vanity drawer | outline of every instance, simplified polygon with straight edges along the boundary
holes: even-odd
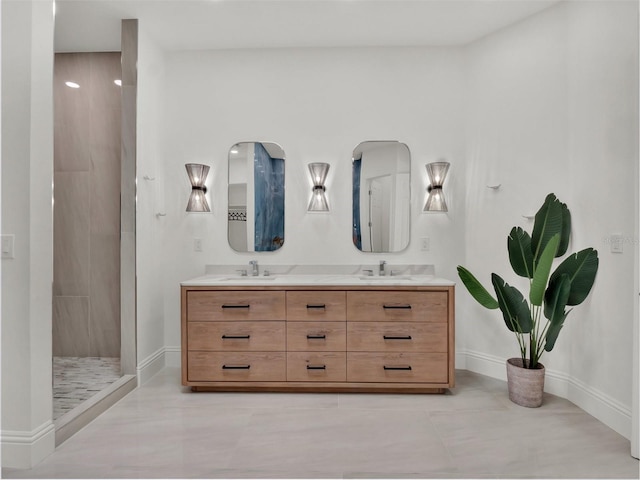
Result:
[[[286,315],[285,296],[285,291],[187,291],[187,320],[192,321],[259,320],[284,320]]]
[[[359,382],[436,383],[447,383],[448,379],[447,353],[355,353],[347,353],[347,382]]]
[[[447,323],[389,322],[350,322],[347,327],[347,350],[362,352],[448,352]]]
[[[287,324],[287,351],[346,351],[346,322],[292,322]]]
[[[398,291],[348,291],[347,296],[347,318],[351,321],[393,321],[418,322],[447,322],[448,308],[448,292],[420,292]]]
[[[287,381],[314,382],[344,382],[346,379],[346,353],[342,352],[291,352],[287,354]]]
[[[346,320],[346,292],[342,291],[288,291],[286,295],[287,315],[288,321],[342,321]]]
[[[286,333],[285,321],[262,321],[258,322],[188,322],[188,350],[193,351],[197,350],[208,351],[284,351],[286,346]]]
[[[188,380],[192,382],[197,381],[209,382],[216,381],[234,382],[257,381],[286,381],[286,354],[282,352],[190,352],[188,354]]]

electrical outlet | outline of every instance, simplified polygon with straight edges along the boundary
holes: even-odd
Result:
[[[194,241],[194,251],[198,252],[202,252],[202,239],[198,238],[195,238]]]
[[[610,237],[610,249],[611,253],[623,253],[623,235],[621,234],[611,234]]]
[[[428,237],[422,237],[420,240],[420,245],[421,251],[429,251],[430,249],[430,238]]]

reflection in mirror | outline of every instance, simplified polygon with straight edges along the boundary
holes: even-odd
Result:
[[[257,252],[278,250],[284,242],[284,152],[278,144],[263,142],[242,142],[234,145],[230,150],[228,160],[229,179],[228,184],[228,237],[229,245],[238,252]]]
[[[353,210],[352,233],[354,244],[360,251],[382,253],[400,251],[408,247],[410,232],[410,155],[408,147],[404,144],[396,141],[369,141],[358,144],[353,153]]]

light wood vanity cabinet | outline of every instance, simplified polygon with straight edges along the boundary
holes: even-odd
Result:
[[[440,392],[454,386],[454,286],[352,286],[322,287],[295,286],[182,286],[182,383],[194,390],[337,391]]]

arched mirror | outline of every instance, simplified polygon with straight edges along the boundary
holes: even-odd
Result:
[[[280,146],[274,143],[262,142],[240,142],[231,147],[228,158],[228,239],[230,247],[239,252],[258,252],[279,250],[284,242],[284,195],[285,191],[284,174],[284,152]]]
[[[410,152],[405,144],[395,141],[368,141],[359,144],[354,150],[352,160],[353,211],[352,230],[353,243],[360,250],[364,252],[384,253],[401,251],[408,246],[410,234]]]

